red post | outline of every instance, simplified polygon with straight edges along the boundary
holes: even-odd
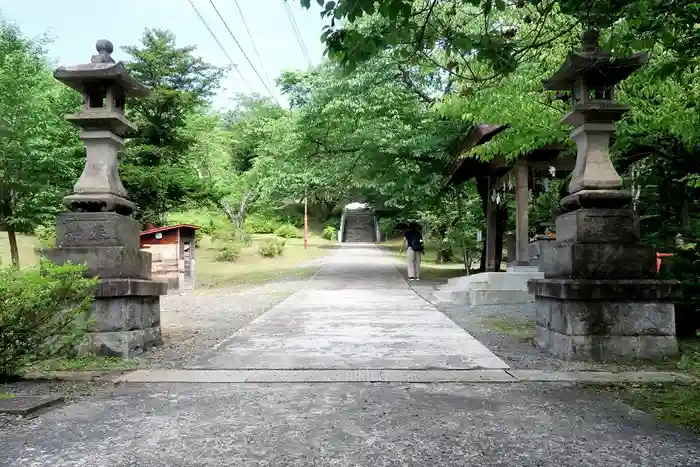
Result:
[[[657,269],[657,273],[659,273],[662,262],[662,258],[666,257],[670,257],[674,255],[671,253],[658,253],[657,251],[656,256],[657,260],[656,261]]]
[[[304,248],[308,250],[308,221],[307,202],[307,198],[305,195],[304,202]]]

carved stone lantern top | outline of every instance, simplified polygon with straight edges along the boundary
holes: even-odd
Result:
[[[73,66],[63,66],[55,70],[54,77],[59,81],[81,93],[83,97],[83,106],[81,112],[64,117],[82,129],[80,136],[86,148],[86,161],[82,174],[74,187],[73,194],[64,197],[64,204],[73,211],[82,212],[115,212],[122,215],[130,215],[136,207],[127,197],[127,193],[118,174],[118,157],[124,145],[123,137],[129,133],[134,132],[137,128],[125,117],[125,103],[127,97],[146,97],[151,90],[130,76],[123,63],[112,60],[113,44],[107,40],[100,40],[96,42],[97,55],[93,55],[90,63]]]
[[[83,97],[83,111],[79,114],[66,116],[68,120],[85,129],[108,129],[120,136],[135,131],[135,127],[124,116],[124,105],[126,97],[147,97],[150,93],[150,88],[144,85],[131,76],[122,62],[115,62],[111,55],[113,51],[113,44],[107,40],[100,40],[95,44],[98,54],[92,56],[91,63],[72,66],[61,66],[54,71],[54,77],[59,81],[81,93]]]
[[[617,103],[614,96],[614,87],[646,63],[649,55],[645,52],[636,53],[629,57],[613,57],[612,53],[601,51],[598,46],[598,32],[589,30],[583,33],[581,51],[570,53],[565,61],[556,73],[542,83],[545,90],[560,91],[570,91],[572,95],[572,111],[563,118],[562,123],[578,125],[588,122],[613,122],[617,120],[628,110],[627,106]]]

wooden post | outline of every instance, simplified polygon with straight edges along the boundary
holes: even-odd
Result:
[[[529,229],[528,168],[526,159],[522,158],[516,162],[515,171],[516,223],[516,265],[529,265],[529,259],[528,248],[529,242],[529,237],[528,233]]]
[[[489,184],[489,188],[487,200],[486,238],[486,271],[497,271],[498,269],[496,264],[496,246],[497,224],[496,202],[492,198],[491,182]]]
[[[304,248],[308,250],[308,213],[307,196],[305,196],[304,201]]]

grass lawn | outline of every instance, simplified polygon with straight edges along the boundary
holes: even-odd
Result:
[[[118,357],[83,356],[74,358],[57,358],[40,362],[28,368],[26,371],[40,374],[44,373],[66,371],[99,371],[122,370],[132,370],[138,367],[139,363],[138,359],[126,359]]]
[[[20,264],[21,267],[29,267],[37,265],[39,260],[36,250],[40,245],[38,240],[34,236],[18,235],[17,236]],[[0,265],[11,265],[11,257],[7,232],[0,231]]]
[[[688,429],[700,435],[700,379],[691,384],[665,383],[641,384],[589,385],[597,390],[611,393],[620,399],[636,408],[651,414],[662,420],[674,425]],[[679,370],[697,378],[700,378],[700,339],[679,342],[682,356],[677,366]]]
[[[482,321],[482,324],[489,329],[505,334],[527,339],[528,338],[535,338],[535,325],[534,321],[529,319],[509,318],[490,318]]]
[[[462,262],[442,264],[436,264],[435,260],[437,252],[437,249],[431,241],[425,241],[425,254],[421,261],[421,271],[420,278],[424,280],[445,281],[451,278],[465,275],[464,267]],[[406,263],[405,254],[399,253],[404,239],[395,239],[380,243],[381,248],[389,252],[395,257],[397,262],[400,262],[404,267]],[[404,274],[404,268],[399,270]],[[461,259],[460,257],[455,259]]]
[[[264,258],[258,252],[259,246],[271,239],[278,238],[273,235],[266,235],[254,234],[252,246],[244,248],[236,262],[215,262],[220,242],[205,238],[196,253],[197,289],[230,286],[262,284],[269,281],[310,277],[318,269],[311,262],[332,253],[339,245],[310,233],[309,236],[308,249],[303,248],[303,239],[288,239],[282,255],[274,258]]]
[[[303,239],[287,239],[283,254],[275,258],[263,258],[258,253],[259,246],[269,239],[277,238],[273,235],[253,235],[253,244],[243,250],[237,261],[232,263],[214,261],[218,247],[222,243],[205,238],[197,251],[197,289],[227,286],[260,284],[269,281],[296,278],[308,278],[318,269],[309,263],[331,253],[339,244],[324,239],[313,233],[309,233],[309,249],[303,249]],[[36,252],[39,242],[34,236],[17,235],[21,267],[30,267],[38,264],[38,256]],[[6,232],[0,232],[0,265],[7,265],[11,263],[9,245]]]

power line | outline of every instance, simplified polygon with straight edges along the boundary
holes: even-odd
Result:
[[[209,2],[226,28],[229,33],[239,49],[267,91],[277,105],[280,105],[273,93],[272,93],[260,74],[257,70],[248,56],[245,52],[225,20],[215,5],[213,0],[209,0]]]
[[[238,73],[241,79],[252,94],[254,92],[251,86],[245,78],[238,66],[231,58],[222,44],[199,11],[193,2],[193,0],[188,0],[190,4],[201,21],[221,50],[224,55],[235,69]]]
[[[263,73],[266,79],[268,84],[272,84],[268,74],[266,70],[262,59],[256,46],[253,38],[244,16],[243,12],[238,1],[239,0],[233,0],[233,1],[239,13],[248,36],[251,42],[252,46],[260,64]]]
[[[281,0],[285,8],[286,12],[291,24],[298,43],[307,62],[310,68],[312,65],[311,60],[302,38],[297,24],[292,11],[289,5],[286,0]]]

